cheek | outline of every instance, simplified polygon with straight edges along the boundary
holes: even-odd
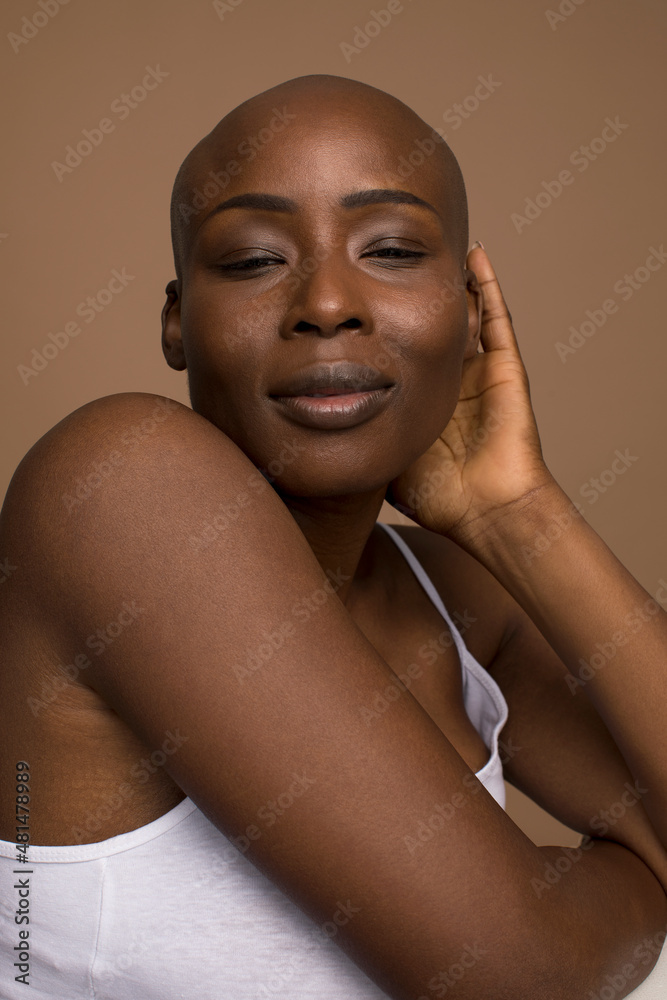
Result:
[[[455,301],[451,301],[452,293],[435,291],[428,295],[423,295],[394,313],[387,321],[388,335],[384,340],[388,353],[392,353],[404,363],[410,372],[422,379],[431,377],[436,379],[457,382],[460,377],[468,336],[468,321],[467,304],[464,297],[458,296]]]
[[[385,341],[387,351],[402,374],[404,384],[402,420],[418,435],[424,450],[437,438],[451,418],[459,398],[462,369],[468,333],[467,305],[464,298],[452,303],[441,295],[422,298],[413,309],[403,310],[399,316],[394,316],[391,334]]]
[[[181,329],[186,360],[190,374],[205,382],[212,381],[219,385],[233,383],[247,384],[253,374],[259,372],[263,363],[261,332],[270,321],[267,306],[249,302],[242,308],[232,302],[224,301],[196,291],[183,306],[181,312]]]

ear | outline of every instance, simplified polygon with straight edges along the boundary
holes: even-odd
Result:
[[[481,332],[483,305],[483,292],[476,275],[472,270],[465,268],[464,273],[466,284],[466,297],[468,309],[468,335],[464,357],[466,358],[473,357],[478,350]]]
[[[161,340],[163,352],[169,366],[176,370],[181,371],[187,369],[181,334],[180,315],[180,300],[177,288],[177,279],[170,280],[166,287],[167,300],[162,310],[161,316],[162,334]]]

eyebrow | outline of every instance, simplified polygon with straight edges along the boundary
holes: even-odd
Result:
[[[365,190],[351,193],[342,197],[339,203],[341,207],[351,209],[386,203],[415,205],[424,207],[435,214],[442,223],[440,214],[433,205],[406,190],[381,188]],[[223,211],[235,208],[243,208],[252,210],[273,211],[293,214],[298,211],[298,204],[291,199],[281,196],[262,193],[248,193],[232,197],[217,205],[202,222],[199,229],[212,217]]]

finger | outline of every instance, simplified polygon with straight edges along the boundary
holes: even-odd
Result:
[[[498,280],[487,253],[483,247],[477,245],[468,254],[467,265],[476,275],[482,291],[483,307],[480,341],[485,351],[500,349],[511,349],[519,353],[518,343],[512,325],[512,318],[499,285]]]

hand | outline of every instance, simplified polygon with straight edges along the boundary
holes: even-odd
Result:
[[[460,396],[452,418],[433,445],[410,466],[389,484],[387,501],[425,528],[460,541],[483,530],[486,526],[505,514],[536,490],[555,482],[543,460],[539,436],[530,400],[528,378],[519,351],[510,316],[490,260],[482,247],[474,247],[468,254],[466,266],[475,272],[482,291],[481,352],[464,360]]]

